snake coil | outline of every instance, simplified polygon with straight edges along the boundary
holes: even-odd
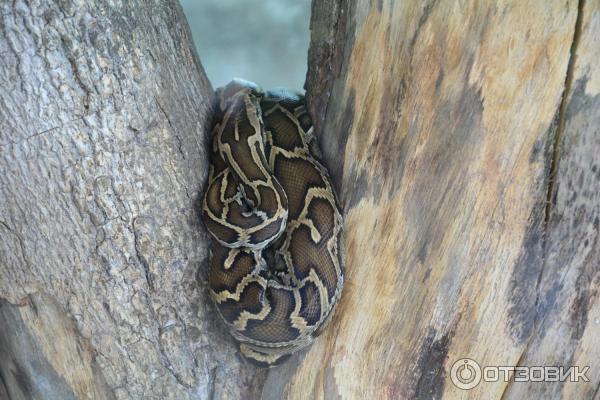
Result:
[[[240,353],[252,362],[266,367],[279,364],[296,351],[310,344],[323,328],[340,296],[343,284],[343,266],[341,240],[343,220],[329,175],[320,160],[320,154],[302,95],[282,89],[263,92],[255,84],[240,80],[234,80],[216,92],[217,101],[208,184],[202,207],[203,222],[214,238],[209,266],[209,289],[220,315],[239,344]]]

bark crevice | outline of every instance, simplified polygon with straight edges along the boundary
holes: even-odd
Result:
[[[548,178],[544,218],[544,231],[547,232],[549,228],[548,226],[551,216],[555,193],[555,183],[560,161],[561,149],[561,143],[565,129],[566,119],[566,114],[568,106],[568,100],[572,91],[574,71],[577,55],[577,50],[581,37],[583,16],[585,3],[585,0],[578,0],[577,10],[577,14],[573,32],[573,38],[571,43],[565,78],[564,87],[558,110],[558,119],[552,141],[552,145]]]

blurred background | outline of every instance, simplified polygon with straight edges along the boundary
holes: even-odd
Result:
[[[180,0],[190,26],[200,59],[214,88],[224,85],[234,77],[238,77],[253,81],[265,88],[283,86],[293,89],[302,89],[307,69],[307,54],[309,43],[310,0]]]

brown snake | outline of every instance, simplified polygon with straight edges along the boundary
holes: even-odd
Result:
[[[246,358],[262,366],[272,366],[280,363],[296,351],[310,344],[323,328],[340,296],[343,284],[343,267],[341,241],[343,220],[329,175],[321,161],[310,117],[307,112],[302,95],[282,89],[264,92],[250,82],[235,80],[217,91],[216,123],[213,131],[210,173],[202,209],[203,221],[214,238],[209,267],[209,289],[220,315],[239,344],[240,352]]]

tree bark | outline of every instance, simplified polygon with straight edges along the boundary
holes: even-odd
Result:
[[[137,1],[115,2],[97,1],[3,2],[0,6],[0,287],[0,392],[12,399],[26,399],[235,398],[246,396],[259,386],[255,369],[241,364],[230,339],[217,320],[205,290],[208,241],[197,216],[199,200],[207,174],[207,138],[211,116],[212,89],[198,60],[182,10],[176,1]]]
[[[263,398],[267,399],[344,398],[599,398],[600,361],[600,136],[599,1],[460,2],[440,0],[422,2],[313,0],[307,95],[326,163],[330,168],[346,213],[346,286],[332,323],[312,347],[267,373],[240,362],[233,343],[215,315],[206,292],[208,237],[198,219],[198,205],[207,173],[207,149],[212,91],[195,53],[181,9],[174,1],[114,3],[97,1],[0,4],[0,398]],[[483,366],[588,365],[589,382],[484,382],[467,392],[453,385],[449,372],[454,362],[467,356]]]
[[[337,183],[346,218],[346,288],[331,326],[309,351],[284,368],[269,373],[263,392],[264,398],[390,398],[573,398],[599,398],[600,374],[600,226],[600,77],[599,60],[600,1],[459,2],[436,0],[421,2],[314,0],[311,44],[306,88],[324,156]],[[467,356],[483,366],[590,366],[587,382],[482,382],[469,392],[452,385],[450,373],[453,363]]]

